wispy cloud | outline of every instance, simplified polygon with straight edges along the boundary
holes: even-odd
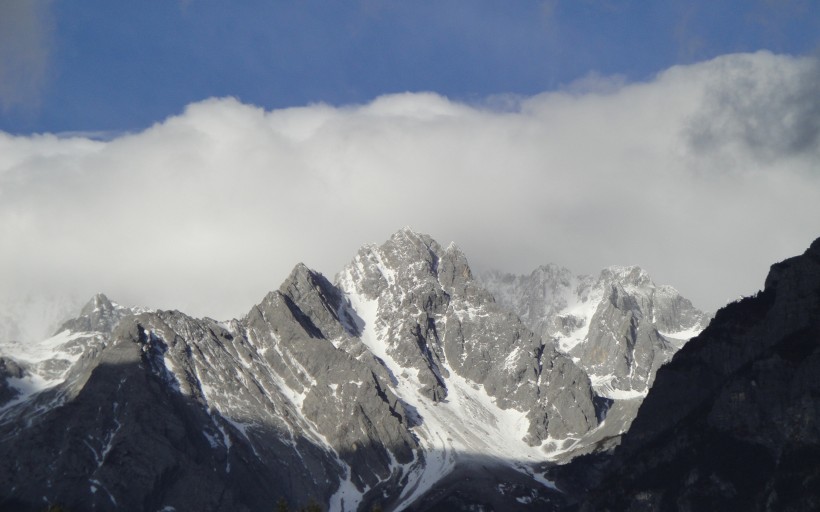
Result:
[[[692,117],[687,128],[688,139],[695,154],[722,152],[738,152],[769,160],[796,157],[806,153],[820,163],[820,61],[808,59],[798,72],[794,72],[794,62],[787,59],[757,55],[736,58],[720,73],[708,78],[704,100]]]
[[[770,48],[778,48],[788,39],[790,30],[795,24],[802,23],[811,18],[810,9],[812,0],[757,0],[751,3],[751,7],[746,17],[749,23],[762,29],[764,37]],[[815,26],[820,25],[815,19]]]
[[[693,26],[699,9],[698,5],[694,3],[687,3],[680,7],[681,12],[678,21],[674,27],[673,36],[677,44],[677,50],[679,58],[686,62],[690,62],[696,59],[707,47],[706,43],[702,35],[697,34],[694,30]]]
[[[52,31],[51,0],[31,0],[0,2],[0,106],[5,110],[15,107],[27,108],[36,107],[39,101],[39,96],[47,80],[50,57]]]
[[[758,289],[770,263],[801,251],[820,231],[820,185],[815,94],[820,87],[814,60],[760,54],[728,56],[700,64],[672,68],[644,84],[591,76],[583,87],[526,98],[507,97],[502,108],[465,105],[431,93],[390,95],[363,105],[340,107],[317,105],[269,111],[228,98],[204,101],[145,131],[105,141],[52,136],[16,137],[0,134],[0,295],[71,292],[86,296],[101,290],[126,303],[179,309],[220,318],[243,314],[300,261],[333,276],[364,242],[380,242],[404,224],[462,246],[474,265],[523,272],[550,261],[587,273],[612,264],[643,264],[659,281],[674,284],[704,308]]]

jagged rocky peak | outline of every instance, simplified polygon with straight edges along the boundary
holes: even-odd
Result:
[[[500,303],[519,314],[524,322],[545,340],[552,340],[559,351],[568,355],[588,373],[599,395],[610,398],[639,398],[645,394],[658,367],[669,359],[674,351],[708,324],[709,316],[698,310],[670,286],[657,286],[646,271],[638,266],[614,266],[603,269],[597,276],[573,275],[568,269],[554,265],[543,265],[528,275],[519,276],[494,272],[483,274],[481,280]]]
[[[91,298],[82,308],[78,317],[67,321],[59,328],[57,332],[65,331],[78,332],[111,332],[123,317],[135,313],[136,309],[127,308],[113,302],[104,294],[98,293]]]
[[[696,308],[691,301],[682,296],[677,289],[669,285],[656,285],[647,272],[638,266],[629,267],[611,267],[602,271],[599,281],[610,288],[609,300],[615,306],[621,309],[627,309],[643,317],[653,325],[665,339],[671,342],[678,349],[684,342],[693,337],[708,325],[712,315]]]
[[[402,263],[416,266],[420,269],[427,267],[426,271],[435,272],[441,248],[439,244],[428,235],[416,232],[411,227],[405,227],[393,234],[381,247],[384,253],[386,262],[394,267]]]
[[[430,487],[448,474],[455,480],[479,460],[490,476],[516,474],[515,480],[549,494],[540,478],[544,464],[575,449],[603,424],[589,377],[553,339],[541,336],[500,303],[474,278],[467,259],[454,243],[444,247],[428,236],[405,227],[382,244],[363,247],[333,281],[300,263],[287,278],[242,318],[226,322],[193,318],[177,311],[143,311],[126,308],[98,295],[59,334],[26,353],[25,368],[42,378],[41,387],[22,394],[0,388],[10,398],[0,411],[0,437],[12,441],[0,445],[0,489],[10,489],[21,510],[37,510],[45,502],[99,510],[138,508],[190,510],[264,510],[282,496],[292,505],[302,505],[311,496],[334,510],[403,509],[422,496],[439,493]],[[565,300],[555,311],[575,314],[580,322],[567,332],[591,326],[577,305],[604,302],[587,281],[555,267],[538,269],[540,286]],[[17,368],[7,363],[2,372],[6,383],[17,384]],[[20,472],[16,464],[22,453],[30,472]],[[496,493],[473,485],[470,492]],[[58,442],[49,433],[66,431]],[[40,483],[51,477],[51,486]]]
[[[85,316],[90,315],[95,312],[108,311],[113,311],[115,307],[105,294],[99,293],[91,298],[84,306],[81,310],[80,316]]]
[[[328,339],[341,339],[347,334],[355,334],[357,326],[354,319],[348,311],[343,306],[343,293],[322,274],[307,267],[302,263],[298,263],[277,291],[269,293],[263,302],[269,308],[274,304],[282,302],[286,305],[290,314],[302,324],[306,331],[313,337]]]
[[[353,261],[337,277],[338,285],[349,297],[362,327],[372,329],[366,342],[377,357],[384,361],[388,355],[400,367],[418,370],[420,390],[434,401],[442,400],[448,395],[444,379],[446,372],[442,364],[444,356],[434,317],[445,313],[449,303],[449,296],[443,292],[438,276],[441,248],[437,242],[427,235],[419,234],[407,227],[393,234],[382,246],[367,245],[360,250]]]
[[[281,497],[302,505],[311,497],[341,511],[342,502],[351,511],[366,492],[389,494],[402,474],[393,468],[414,462],[418,445],[409,428],[410,416],[391,389],[388,373],[360,350],[357,357],[335,346],[356,341],[340,320],[341,293],[320,274],[298,264],[288,279],[242,319],[228,322],[192,318],[178,311],[153,311],[123,316],[114,328],[104,333],[98,324],[122,309],[102,296],[97,296],[54,342],[59,341],[62,383],[51,379],[36,400],[7,410],[7,423],[0,422],[0,436],[16,438],[32,468],[52,467],[61,480],[43,491],[37,478],[20,479],[0,460],[0,488],[17,488],[14,497],[25,511],[44,497],[78,510],[142,509],[149,496],[152,510],[173,506],[178,510],[264,510]],[[77,450],[64,450],[62,445],[43,440],[43,433],[59,429]],[[29,414],[34,414],[33,428],[24,428]],[[2,450],[1,460],[15,460]]]
[[[379,246],[372,244],[362,247],[352,263],[343,269],[337,279],[346,281],[361,282],[360,290],[370,297],[376,297],[379,291],[394,288],[406,291],[426,285],[434,285],[446,287],[448,293],[465,293],[473,280],[473,275],[466,257],[454,242],[443,249],[439,243],[428,235],[416,232],[407,226],[392,235],[386,242]]]
[[[351,265],[347,266],[342,272],[355,281],[362,280],[361,290],[369,296],[375,297],[378,291],[387,288],[396,287],[405,288],[418,286],[438,280],[440,273],[449,286],[462,288],[466,282],[472,280],[472,273],[465,257],[455,244],[451,243],[445,250],[428,235],[415,232],[408,226],[393,234],[383,245],[365,245],[359,252]]]
[[[642,288],[654,288],[655,284],[646,271],[638,265],[631,265],[629,266],[610,266],[601,271],[599,279],[609,281],[616,281],[626,286],[632,286]]]
[[[526,435],[532,443],[538,444],[548,438],[562,439],[569,435],[585,432],[597,425],[588,379],[569,359],[544,346],[539,337],[521,323],[516,315],[498,306],[488,292],[474,280],[467,259],[453,243],[444,250],[433,238],[404,228],[380,246],[370,245],[363,248],[337,278],[338,285],[345,293],[362,324],[362,340],[376,357],[392,371],[408,376],[422,397],[437,402],[460,399],[467,391],[455,384],[464,378],[503,409],[513,408],[528,413],[529,429],[519,434],[519,440]],[[406,396],[407,401],[415,402],[416,398]],[[561,415],[553,411],[561,407]]]
[[[451,242],[441,255],[438,266],[438,273],[439,281],[453,293],[460,293],[464,294],[468,292],[469,285],[473,282],[473,274],[466,257],[460,249],[455,243]]]

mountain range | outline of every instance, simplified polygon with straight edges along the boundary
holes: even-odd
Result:
[[[0,342],[0,510],[38,510],[58,505],[66,510],[237,511],[271,510],[278,503],[297,508],[313,501],[330,510],[560,510],[598,506],[607,489],[619,489],[614,469],[627,453],[639,453],[633,432],[646,428],[655,393],[681,393],[681,382],[662,384],[666,369],[676,367],[680,354],[702,347],[705,333],[686,345],[711,319],[670,287],[656,285],[639,267],[610,267],[594,277],[577,275],[556,266],[539,267],[528,277],[491,272],[474,278],[465,256],[454,244],[444,248],[430,237],[405,228],[381,245],[366,245],[332,281],[300,263],[285,281],[241,318],[228,321],[192,318],[180,312],[126,308],[98,294],[51,338],[36,344]],[[727,320],[724,308],[710,325]],[[678,416],[659,408],[669,421]]]

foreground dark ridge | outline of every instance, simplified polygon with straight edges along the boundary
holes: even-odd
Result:
[[[569,485],[574,483],[583,502],[580,508],[585,511],[660,510],[700,511],[705,510],[751,510],[801,511],[820,510],[820,238],[804,254],[773,265],[761,293],[721,308],[708,328],[676,354],[671,362],[659,370],[653,387],[611,463],[592,456],[576,460],[562,477]],[[603,474],[596,488],[593,476]],[[595,489],[584,489],[583,480]]]

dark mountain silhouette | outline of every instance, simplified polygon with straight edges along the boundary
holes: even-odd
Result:
[[[675,355],[672,361],[658,371],[654,386],[643,403],[636,418],[610,462],[600,456],[581,457],[562,470],[560,478],[582,498],[581,511],[645,511],[668,510],[687,511],[820,510],[820,238],[804,254],[771,266],[763,291],[720,309],[709,326]]]

